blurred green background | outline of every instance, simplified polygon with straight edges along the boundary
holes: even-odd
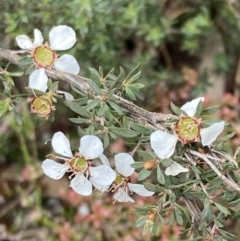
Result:
[[[236,0],[97,0],[31,0],[1,0],[0,5],[0,47],[13,50],[18,50],[15,39],[17,35],[23,34],[33,37],[34,28],[41,30],[46,41],[51,28],[61,24],[70,26],[76,31],[77,44],[68,52],[76,57],[81,67],[80,75],[90,77],[89,67],[97,68],[101,65],[106,73],[113,67],[118,74],[120,65],[129,71],[140,63],[141,75],[140,82],[146,86],[143,90],[146,100],[136,102],[141,106],[153,111],[169,112],[169,104],[171,100],[178,106],[199,95],[205,95],[207,105],[221,103],[221,108],[217,116],[233,123],[237,135],[232,144],[239,145],[239,116],[240,66],[239,62],[240,52],[240,2]],[[178,240],[179,227],[160,227],[156,237],[141,237],[141,230],[133,227],[137,218],[131,204],[112,204],[112,200],[107,196],[96,195],[90,198],[80,197],[69,190],[67,178],[58,183],[42,176],[40,165],[45,156],[52,151],[49,143],[44,142],[51,138],[53,133],[60,130],[72,137],[73,142],[78,146],[77,128],[67,119],[75,115],[62,106],[57,111],[54,124],[29,114],[29,106],[25,104],[18,107],[23,119],[23,126],[18,126],[10,113],[0,120],[0,223],[0,240],[59,240],[63,241],[74,240],[161,240]],[[17,87],[16,93],[23,91],[27,84],[27,77],[14,78]],[[120,139],[110,147],[122,151],[126,149]],[[148,201],[154,203],[154,199],[148,200],[135,197],[138,205],[145,205]],[[236,226],[230,223],[232,231]],[[70,90],[63,83],[63,88]]]

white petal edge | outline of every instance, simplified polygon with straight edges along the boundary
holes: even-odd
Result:
[[[130,166],[133,162],[134,164],[134,160],[131,155],[130,155],[126,153],[119,153],[114,156],[116,168],[118,173],[124,176],[124,177],[128,177],[132,175],[134,173],[135,169]]]
[[[154,132],[153,132],[150,137],[150,140],[151,146],[157,156],[162,159],[171,157],[173,154],[174,153],[177,141],[178,140],[177,137],[171,134],[159,130]]]
[[[201,129],[200,131],[201,141],[203,145],[204,146],[208,146],[212,144],[217,138],[219,134],[223,131],[225,123],[226,122],[219,122],[214,124],[209,127]]]
[[[70,143],[66,136],[61,132],[60,131],[56,133],[55,133],[53,137],[51,142],[52,144],[52,146],[55,152],[63,156],[67,157],[71,157],[73,156],[70,148]]]
[[[40,30],[36,29],[34,29],[34,44],[35,46],[39,46],[43,44],[43,38]]]
[[[57,163],[57,162],[50,159],[47,159],[43,161],[42,166],[43,171],[45,174],[46,175],[51,178],[57,180],[63,177],[65,173],[69,167],[63,164]]]
[[[16,40],[18,45],[21,49],[30,50],[34,49],[34,45],[32,41],[31,42],[30,38],[24,35],[20,35],[16,37]]]
[[[61,57],[54,61],[54,65],[57,70],[77,75],[80,71],[80,67],[77,61],[73,56],[68,54],[65,54],[61,56]]]
[[[110,166],[110,164],[108,158],[103,154],[99,156],[100,159],[103,164],[103,165]]]
[[[115,171],[111,169],[111,167],[103,165],[99,165],[101,166],[93,167],[89,167],[90,175],[91,173],[91,179],[95,181],[94,182],[99,184],[100,185],[109,185],[113,183],[113,182],[116,178],[116,173]]]
[[[45,72],[45,69],[41,68],[40,69],[34,70],[30,76],[29,77],[29,87],[33,89],[39,90],[45,92],[47,90],[48,86],[47,87],[48,78]]]
[[[53,28],[49,33],[49,40],[51,48],[51,49],[56,50],[66,50],[71,48],[76,42],[76,36],[75,32],[72,28],[65,25],[60,25],[58,26]]]
[[[203,102],[204,101],[204,97],[200,97],[198,98],[197,98],[189,102],[188,102],[181,107],[181,110],[185,111],[186,113],[189,117],[193,117],[195,115],[197,108],[198,105],[201,100]]]
[[[90,181],[83,175],[82,174],[78,174],[72,179],[70,185],[74,191],[81,195],[88,196],[92,194],[92,185]]]
[[[134,203],[135,201],[125,192],[123,188],[119,188],[118,190],[114,195],[114,199],[119,202],[130,202]]]
[[[165,173],[168,176],[175,176],[179,174],[179,173],[188,172],[188,169],[175,162],[174,163],[170,165],[170,166],[166,168]]]
[[[103,145],[100,139],[97,137],[93,135],[85,135],[87,136],[83,136],[80,140],[80,144],[79,151],[82,156],[87,159],[94,159],[101,156],[99,155],[102,155],[103,151]]]
[[[70,101],[74,100],[74,97],[69,93],[65,91],[57,90],[56,92],[59,94],[63,95],[65,98],[65,99]]]
[[[90,177],[90,181],[95,188],[103,193],[108,190],[110,186],[108,185],[100,185],[97,183],[96,183],[94,179]]]
[[[134,192],[139,195],[144,196],[146,197],[151,196],[155,193],[151,191],[149,191],[144,187],[144,185],[140,184],[136,184],[128,183],[128,186],[131,191]]]

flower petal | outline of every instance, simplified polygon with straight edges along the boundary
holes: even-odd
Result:
[[[171,157],[173,155],[177,141],[178,140],[177,137],[171,134],[169,134],[160,130],[153,132],[150,137],[151,146],[154,151],[158,157],[162,159]]]
[[[118,190],[114,195],[114,199],[118,201],[119,202],[130,202],[134,203],[135,201],[125,192],[123,188],[119,188]]]
[[[100,139],[97,137],[93,135],[85,135],[87,136],[83,136],[80,140],[80,144],[79,151],[82,156],[87,159],[94,159],[100,156],[103,152],[103,145]]]
[[[112,184],[116,177],[116,173],[115,171],[111,169],[111,167],[103,165],[99,165],[101,166],[93,167],[89,167],[90,172],[91,176],[91,180],[94,180],[94,182],[99,184],[100,185],[108,185]]]
[[[53,137],[51,142],[52,144],[52,146],[55,152],[63,156],[67,157],[71,157],[73,156],[70,148],[70,143],[68,139],[66,137],[62,132],[56,132]]]
[[[188,172],[188,169],[175,162],[174,163],[170,165],[170,166],[166,168],[165,173],[168,176],[175,176],[179,174],[179,173]]]
[[[74,191],[81,195],[87,196],[92,194],[92,185],[90,181],[83,175],[82,174],[78,174],[72,179],[70,185]]]
[[[66,165],[58,163],[50,159],[45,159],[42,164],[42,168],[45,174],[46,175],[51,178],[56,180],[62,178],[65,173],[69,167]]]
[[[47,90],[48,86],[47,87],[48,78],[45,72],[45,69],[43,68],[39,68],[41,69],[34,70],[30,76],[29,77],[29,87],[33,89],[39,90],[45,92]]]
[[[108,158],[103,154],[99,156],[100,159],[103,164],[103,165],[110,166],[110,164]]]
[[[151,196],[155,193],[151,191],[149,191],[143,186],[145,185],[139,184],[135,184],[129,183],[127,184],[129,188],[132,192],[134,192],[138,194],[139,195],[144,196],[146,197]]]
[[[114,156],[116,168],[118,173],[126,177],[128,177],[132,175],[135,169],[130,166],[133,162],[134,164],[134,160],[131,155],[130,155],[126,153],[119,153]]]
[[[65,91],[58,90],[56,91],[59,95],[60,94],[64,96],[66,100],[70,100],[70,101],[74,100],[74,97],[69,93]]]
[[[61,56],[61,57],[54,61],[54,65],[57,70],[73,74],[78,74],[80,71],[80,67],[77,61],[73,56],[68,54],[65,54]]]
[[[35,46],[39,46],[43,44],[43,38],[41,33],[42,32],[37,29],[34,29],[34,44]]]
[[[21,49],[32,50],[34,48],[34,44],[33,43],[30,39],[30,38],[24,35],[20,35],[16,37],[16,40],[18,45]]]
[[[65,25],[60,25],[56,27],[55,27],[51,30],[49,34],[49,38],[51,49],[56,50],[66,50],[71,48],[76,42],[76,35],[73,29],[72,28]]]
[[[225,123],[226,122],[219,122],[214,124],[209,127],[201,129],[200,131],[201,141],[203,145],[204,146],[208,146],[212,144],[217,138],[219,134],[223,131]]]
[[[189,102],[188,102],[181,107],[181,110],[185,111],[188,116],[193,117],[196,112],[197,108],[198,105],[201,100],[203,102],[204,101],[204,97],[200,97],[198,98],[197,98]]]
[[[100,185],[96,182],[95,181],[92,177],[90,177],[90,181],[95,188],[103,193],[104,192],[108,190],[110,186],[108,185]]]

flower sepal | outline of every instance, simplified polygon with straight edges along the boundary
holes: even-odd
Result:
[[[49,117],[52,113],[52,112],[56,110],[55,106],[53,105],[53,101],[57,101],[56,100],[51,94],[49,95],[36,96],[32,98],[28,98],[28,102],[31,103],[31,113],[36,113],[39,117],[43,117],[47,119],[47,121]]]

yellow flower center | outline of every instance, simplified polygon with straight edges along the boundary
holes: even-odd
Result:
[[[114,182],[117,186],[121,186],[125,181],[125,180],[122,176],[118,175],[117,174],[115,181]]]
[[[190,143],[196,141],[199,136],[200,130],[200,125],[198,120],[194,118],[188,117],[181,117],[177,123],[174,129],[175,132],[178,136],[180,140],[183,144]]]
[[[36,48],[35,49],[33,53],[33,57],[36,67],[41,68],[51,68],[54,62],[58,55],[46,44],[47,45],[43,45]]]
[[[88,168],[88,163],[84,158],[80,157],[73,157],[70,161],[70,165],[72,168],[74,172],[85,172]]]

